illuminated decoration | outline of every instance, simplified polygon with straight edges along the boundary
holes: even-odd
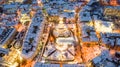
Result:
[[[116,9],[109,8],[105,8],[104,13],[105,15],[109,16],[113,16],[120,17],[120,10]]]
[[[7,13],[16,13],[17,8],[18,10],[18,5],[12,4],[13,5],[8,4],[10,5],[6,5],[2,7],[6,10]]]
[[[64,12],[75,12],[75,10],[64,10]]]
[[[43,6],[42,1],[41,0],[37,0],[37,2],[39,6]]]
[[[22,14],[21,16],[22,16],[20,20],[22,23],[23,24],[27,22],[28,21],[30,21],[30,17],[26,14]]]
[[[76,39],[75,40],[70,30],[68,30],[68,28],[64,22],[62,17],[59,17],[58,19],[59,21],[57,25],[56,23],[56,26],[54,28],[52,33],[54,34],[50,36],[50,39],[45,47],[46,48],[44,52],[43,57],[44,58],[47,60],[51,61],[52,60],[56,60],[56,63],[58,63],[58,61],[71,61],[75,62],[73,60],[75,59],[74,54],[75,56],[75,46],[74,48],[75,43],[74,43]],[[52,36],[56,37],[54,38],[55,40],[55,44],[54,42]]]
[[[15,63],[9,66],[10,67],[17,67],[18,65],[18,63]]]
[[[58,23],[59,21],[59,16],[49,16],[48,19],[49,22],[54,22]],[[45,11],[44,11],[45,13],[47,12]]]
[[[20,23],[14,26],[17,31],[19,32],[23,31],[24,28],[25,30],[25,26]]]
[[[41,0],[37,0],[38,4],[41,3],[42,3]]]
[[[63,24],[63,18],[59,18],[60,21],[58,22],[61,24]]]

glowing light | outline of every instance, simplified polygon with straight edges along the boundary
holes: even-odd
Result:
[[[20,54],[22,53],[18,50],[16,51]]]
[[[68,64],[77,64],[78,62],[79,61],[76,61],[72,62],[68,62]]]
[[[21,53],[18,49],[17,51],[19,55],[19,60],[22,61],[24,59],[21,57]]]
[[[2,46],[2,48],[7,48],[4,46]]]
[[[115,54],[115,50],[110,50],[110,54],[113,55]]]
[[[38,3],[41,3],[41,0],[37,0]]]
[[[113,24],[110,22],[103,22],[99,20],[97,20],[96,19],[95,24],[96,31],[101,32],[112,32]]]
[[[42,60],[41,63],[45,63],[45,60]]]
[[[75,12],[75,10],[64,10],[64,12]]]
[[[62,24],[63,24],[63,18],[60,17],[59,19],[59,23]]]
[[[17,67],[18,65],[18,63],[16,62],[10,66],[8,67]]]
[[[20,61],[24,60],[23,59],[20,55]]]
[[[23,24],[27,22],[27,21],[31,21],[30,17],[26,14],[21,14],[22,17],[20,18],[20,22],[24,23]]]

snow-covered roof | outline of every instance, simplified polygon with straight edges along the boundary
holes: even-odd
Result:
[[[97,57],[93,59],[93,63],[96,64],[102,61],[101,57],[97,56],[99,57]]]
[[[92,5],[94,3],[100,1],[98,0],[90,0],[88,3],[88,5]]]
[[[15,14],[11,14],[5,15],[7,14],[3,14],[0,16],[2,20],[1,21],[2,24],[6,26],[13,26],[17,24],[18,23],[18,19]]]
[[[119,10],[120,10],[120,7],[118,6],[105,6],[105,8],[110,8],[114,10],[114,9]]]
[[[117,38],[116,41],[116,45],[120,46],[120,38]]]
[[[91,7],[87,5],[83,7],[82,10],[83,11],[88,11],[92,10],[92,7]]]
[[[102,51],[100,55],[92,60],[92,62],[93,62],[95,66],[100,67],[102,65],[106,67],[116,67],[116,63],[115,63],[112,61],[116,59],[112,57],[114,56],[112,56],[110,55],[110,51],[106,49]],[[104,61],[103,62],[103,60],[104,60]]]
[[[60,67],[60,65],[58,64],[46,64],[38,62],[33,66],[36,67]]]
[[[2,35],[2,34],[4,30],[5,29],[0,28],[0,35]]]
[[[46,64],[48,63],[44,64],[46,63],[36,62],[34,66],[35,67],[60,67],[60,64]],[[63,64],[63,67],[85,67],[85,65],[83,64]]]
[[[14,5],[10,4],[8,5],[4,5],[3,8],[6,9],[14,8],[18,8],[19,5]]]
[[[61,15],[60,13],[64,13],[62,15],[64,15],[66,17],[74,17],[74,14],[70,16],[66,15],[68,14],[70,14],[63,11],[66,10],[73,11],[75,7],[76,6],[81,5],[81,2],[77,3],[79,2],[72,2],[61,0],[56,0],[58,1],[54,0],[52,1],[48,1],[50,3],[46,3],[47,1],[43,1],[44,5],[44,9],[45,7],[47,11],[50,15]]]
[[[1,35],[2,36],[0,41],[0,46],[2,47],[3,45],[6,45],[7,41],[10,39],[13,34],[16,32],[16,29],[15,28],[6,29],[8,31],[5,33],[5,35],[4,34]],[[3,37],[4,36],[4,37]]]
[[[0,53],[8,54],[9,52],[9,50],[8,49],[0,48]]]
[[[98,41],[98,39],[96,33],[93,27],[87,26],[88,25],[83,25],[82,28],[82,41],[85,42],[93,42],[91,41],[96,42]]]
[[[81,12],[79,15],[80,18],[78,19],[82,22],[87,22],[92,21],[92,19],[90,15],[90,12],[84,11],[85,12]]]
[[[101,33],[101,35],[102,43],[112,46],[120,46],[120,34],[118,33]]]
[[[71,47],[68,48],[68,44],[65,44],[62,46],[62,50],[61,47],[59,46],[59,43],[54,43],[52,44],[49,41],[48,44],[46,45],[45,50],[43,55],[46,59],[49,59],[49,60],[55,60],[58,61],[62,59],[63,61],[66,61],[66,60],[73,60],[74,59],[74,56],[73,55],[75,55],[75,51],[74,51],[75,49],[74,49],[73,43]],[[62,59],[62,57],[61,56],[64,56],[66,58]],[[61,52],[61,51],[64,51],[64,53]],[[67,51],[66,49],[68,49]],[[52,53],[52,54],[51,53]],[[72,53],[72,54],[71,54]],[[61,58],[61,59],[60,59]]]
[[[37,48],[37,46],[40,34],[42,21],[43,21],[43,17],[36,16],[40,14],[38,10],[38,12],[33,18],[28,30],[23,43],[22,50],[22,55],[21,53],[22,57],[24,57],[26,59],[32,58],[34,55]],[[32,40],[32,43],[30,43],[30,40]],[[38,29],[35,29],[36,28]]]

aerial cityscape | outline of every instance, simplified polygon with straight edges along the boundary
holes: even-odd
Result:
[[[120,0],[0,0],[0,67],[120,67]]]

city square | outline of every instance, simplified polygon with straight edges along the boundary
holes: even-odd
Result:
[[[0,67],[120,67],[120,0],[0,0]]]

